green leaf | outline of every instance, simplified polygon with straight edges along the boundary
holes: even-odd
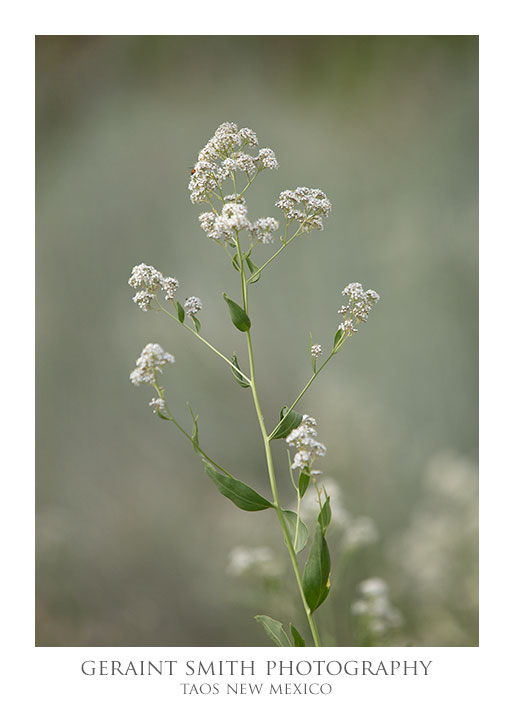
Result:
[[[307,474],[303,472],[299,475],[298,485],[299,493],[301,498],[303,497],[309,485],[310,481],[310,476]]]
[[[324,601],[329,593],[330,583],[330,557],[328,548],[320,523],[317,523],[313,540],[304,569],[302,584],[305,597],[311,612],[317,609]]]
[[[187,403],[189,410],[193,420],[193,429],[191,438],[192,440],[192,444],[194,451],[198,454],[202,453],[199,446],[198,427],[198,414],[196,417],[189,403]]]
[[[169,417],[161,413],[159,409],[157,409],[156,412],[160,418],[168,421],[171,419]]]
[[[295,543],[295,537],[297,530],[297,513],[289,510],[283,510],[283,513],[291,540],[294,545],[295,551],[297,553],[301,552],[307,544],[309,533],[307,528],[300,518],[299,521],[296,546]]]
[[[323,534],[325,534],[330,523],[331,519],[330,497],[327,497],[323,505],[317,520],[320,525],[322,529]]]
[[[264,498],[250,487],[244,483],[235,478],[231,478],[217,470],[205,460],[203,460],[204,468],[205,472],[211,479],[222,495],[228,498],[239,508],[246,511],[258,511],[272,508],[273,504]]]
[[[240,272],[240,267],[239,258],[237,253],[236,252],[232,260],[232,264],[235,269],[239,272]]]
[[[338,329],[334,337],[333,348],[333,349],[335,353],[339,351],[343,345],[344,339],[344,335],[342,330]]]
[[[253,273],[257,271],[258,268],[256,264],[251,260],[250,256],[246,255],[245,260],[252,275]],[[257,276],[249,278],[249,283],[256,283],[261,277],[261,272],[256,275]]]
[[[179,321],[182,325],[184,323],[185,315],[184,309],[180,303],[181,302],[176,301],[175,303]]]
[[[199,333],[201,329],[201,324],[199,320],[193,315],[191,317],[193,321],[196,332]]]
[[[292,623],[290,623],[290,632],[292,636],[294,642],[294,646],[297,647],[305,647],[306,645],[305,641],[301,635]]]
[[[292,646],[290,641],[283,627],[283,624],[265,615],[257,615],[254,619],[264,627],[266,633],[275,644],[280,647],[285,647]]]
[[[247,314],[237,303],[233,301],[224,293],[223,296],[224,299],[228,305],[231,319],[233,323],[239,331],[245,332],[249,330],[251,326],[250,320]]]
[[[288,436],[292,430],[299,426],[302,421],[302,415],[294,410],[292,410],[287,416],[283,418],[282,413],[285,408],[281,409],[281,417],[280,422],[275,433],[270,439],[279,439],[284,438]]]
[[[233,353],[231,361],[235,367],[231,367],[231,371],[236,381],[241,387],[246,388],[250,387],[250,385],[242,376],[240,371],[241,371],[237,358],[236,353]]]

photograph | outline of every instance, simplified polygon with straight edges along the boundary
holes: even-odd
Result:
[[[35,36],[36,306],[36,647],[478,647],[478,35],[41,35]]]

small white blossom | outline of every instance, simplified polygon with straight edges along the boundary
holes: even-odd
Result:
[[[252,147],[258,145],[258,139],[256,133],[252,129],[248,128],[243,128],[239,130],[237,136],[240,141],[241,145],[248,145]]]
[[[179,281],[173,277],[167,277],[162,280],[161,286],[167,300],[173,301],[175,293],[179,287]]]
[[[348,304],[344,305],[339,309],[338,313],[344,316],[344,320],[339,327],[342,331],[344,335],[351,335],[357,332],[357,326],[361,323],[366,322],[373,305],[379,301],[380,297],[378,293],[373,290],[364,291],[362,284],[358,282],[354,282],[348,284],[341,293],[348,298]]]
[[[264,168],[271,169],[278,169],[279,165],[273,150],[269,148],[264,148],[259,150],[257,160],[261,162]]]
[[[192,296],[187,298],[184,304],[184,310],[187,315],[192,316],[199,312],[202,308],[202,303],[200,299],[196,296]]]
[[[174,356],[167,352],[158,344],[149,343],[145,346],[136,362],[136,368],[131,372],[130,377],[131,382],[135,385],[145,384],[156,385],[156,373],[161,373],[164,365],[168,363],[174,363]]]
[[[263,244],[268,244],[273,242],[274,238],[272,232],[276,231],[279,227],[279,223],[273,217],[264,217],[260,218],[249,227],[249,231],[252,237],[256,239]]]
[[[311,346],[311,355],[314,359],[318,359],[322,354],[322,349],[321,345],[317,344],[315,344]]]
[[[326,447],[315,439],[317,432],[314,427],[317,423],[313,418],[305,414],[301,423],[298,427],[292,430],[286,439],[286,443],[297,448],[292,465],[292,469],[298,468],[302,471],[310,468],[316,457],[324,456],[326,452]]]
[[[328,216],[332,208],[331,204],[324,192],[319,189],[312,189],[304,187],[298,187],[294,190],[286,190],[281,192],[277,201],[275,204],[284,212],[286,218],[289,222],[296,221],[300,223],[301,227],[301,232],[308,232],[314,230],[323,230],[323,224],[322,218]]]
[[[134,303],[136,303],[144,312],[148,311],[151,307],[152,301],[154,297],[153,293],[143,290],[138,292],[137,292],[133,298]]]
[[[149,403],[149,405],[152,409],[154,413],[159,412],[164,415],[166,414],[166,406],[165,401],[161,398],[153,398]]]
[[[162,273],[157,270],[152,266],[142,263],[133,267],[131,275],[128,281],[128,284],[135,289],[139,289],[143,287],[148,291],[153,293],[160,288],[163,278]]]
[[[349,550],[372,544],[378,540],[379,536],[375,523],[370,517],[364,516],[360,516],[350,520],[345,529],[344,543],[344,547]]]

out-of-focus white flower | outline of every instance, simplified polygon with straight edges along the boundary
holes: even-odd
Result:
[[[351,608],[352,614],[359,618],[364,628],[373,635],[379,636],[402,624],[402,616],[399,610],[391,605],[388,595],[388,585],[381,579],[376,577],[362,581],[358,586],[359,598],[352,603]]]
[[[229,554],[228,573],[235,577],[240,577],[248,574],[258,577],[270,578],[278,576],[281,571],[280,566],[273,551],[269,548],[264,546],[258,547],[249,547],[240,545],[232,549]]]
[[[145,384],[156,385],[156,373],[161,373],[164,365],[168,363],[174,363],[174,356],[167,352],[158,344],[149,343],[145,346],[136,362],[136,368],[131,372],[130,377],[131,382],[135,385]]]
[[[378,541],[379,536],[376,525],[370,517],[364,516],[354,518],[350,519],[346,527],[344,537],[344,547],[347,549],[355,549],[359,547],[372,544]]]

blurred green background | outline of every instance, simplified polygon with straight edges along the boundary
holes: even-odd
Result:
[[[478,43],[476,37],[383,36],[40,36],[36,40],[37,191],[37,644],[47,646],[127,646],[264,645],[269,642],[252,618],[254,614],[284,615],[284,593],[228,573],[229,554],[235,545],[268,545],[290,576],[273,513],[250,514],[239,511],[217,493],[185,437],[149,411],[150,389],[133,387],[127,377],[145,343],[158,342],[177,357],[162,379],[175,416],[189,427],[187,399],[199,415],[201,444],[214,458],[267,495],[268,486],[262,446],[249,392],[238,387],[221,361],[163,315],[140,312],[127,282],[132,266],[143,261],[180,280],[182,300],[193,293],[203,300],[203,334],[229,355],[235,349],[246,367],[244,337],[230,324],[222,291],[239,300],[239,279],[222,250],[206,238],[196,220],[203,207],[191,204],[186,184],[198,152],[223,120],[254,128],[263,146],[275,149],[281,170],[262,173],[247,195],[251,218],[281,215],[273,205],[280,190],[303,185],[324,189],[334,206],[324,231],[302,236],[273,263],[250,293],[259,387],[268,428],[275,424],[281,406],[292,401],[310,375],[309,334],[329,352],[346,283],[357,280],[382,295],[368,322],[332,362],[302,402],[301,411],[313,414],[328,452],[320,467],[337,483],[348,511],[373,518],[380,538],[356,552],[319,616],[327,640],[337,645],[355,644],[348,609],[361,579],[383,577],[405,622],[384,644],[477,645],[477,95]],[[291,500],[283,443],[273,445],[283,499]],[[259,246],[253,255],[260,264],[272,253],[273,246]],[[341,541],[337,528],[331,541],[334,561]],[[301,613],[291,618],[303,630]]]

